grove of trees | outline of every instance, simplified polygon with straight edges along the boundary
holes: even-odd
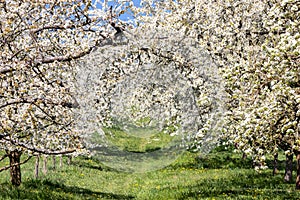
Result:
[[[297,156],[297,163],[299,163],[299,83],[300,70],[299,65],[299,10],[300,2],[296,0],[278,1],[218,1],[143,1],[144,7],[138,16],[141,20],[150,21],[156,20],[157,24],[176,29],[182,29],[187,35],[192,36],[202,44],[212,56],[219,66],[224,79],[225,89],[228,95],[228,108],[227,123],[225,127],[225,133],[232,142],[247,155],[253,157],[256,167],[261,168],[265,167],[266,154],[270,153],[276,155],[280,149],[286,152],[287,157]],[[299,174],[299,167],[298,165],[296,188],[300,189]]]
[[[130,80],[133,70],[148,62],[167,67],[159,72],[173,74],[162,78],[166,81],[174,76],[183,75],[183,80],[190,84],[196,101],[194,109],[203,116],[213,110],[212,102],[226,101],[226,116],[222,119],[207,117],[206,121],[192,130],[193,144],[201,149],[203,139],[207,139],[213,132],[217,133],[219,138],[225,138],[248,156],[252,157],[257,168],[265,168],[266,155],[272,154],[276,157],[279,151],[284,151],[289,161],[296,155],[298,165],[297,172],[296,188],[300,190],[300,140],[298,135],[300,127],[300,36],[299,32],[300,14],[300,0],[217,0],[213,1],[205,0],[141,0],[140,5],[136,6],[130,1],[66,1],[6,1],[0,3],[0,41],[1,47],[0,86],[0,148],[6,152],[2,160],[8,157],[11,165],[2,169],[11,169],[12,184],[19,185],[21,181],[20,164],[25,162],[32,156],[39,154],[57,154],[80,153],[84,148],[83,137],[85,125],[78,126],[77,122],[81,106],[90,104],[84,98],[76,100],[75,96],[80,96],[76,78],[80,77],[77,61],[102,48],[107,48],[103,54],[103,63],[107,69],[100,74],[104,77],[94,86],[99,99],[93,99],[98,110],[97,120],[104,123],[108,122],[113,101],[109,98],[114,96],[114,90],[122,80]],[[137,83],[120,89],[134,97],[130,103],[139,104],[141,109],[136,115],[125,113],[132,120],[154,114],[144,112],[158,108],[171,109],[175,106],[175,111],[168,116],[173,125],[184,121],[184,105],[176,105],[174,88],[169,86],[159,100],[162,89],[158,80],[151,88],[139,88],[136,92],[128,90]],[[179,38],[188,40],[209,55],[219,70],[215,77],[222,76],[222,83],[217,79],[209,78],[209,83],[218,83],[226,93],[226,97],[214,99],[216,94],[211,85],[205,84],[205,78],[199,71],[199,61],[185,55],[185,46],[180,47]],[[119,16],[128,11],[135,17],[131,20],[121,22]],[[169,37],[168,42],[146,41],[152,36],[158,38]],[[218,120],[222,121],[223,132],[211,127],[217,124]],[[150,90],[157,93],[157,97],[153,99],[147,96]],[[174,74],[167,70],[173,67],[179,72]],[[21,155],[27,153],[28,159],[20,160]],[[119,52],[110,56],[109,49]],[[159,102],[157,108],[150,103]],[[198,121],[199,117],[188,121]],[[118,112],[124,109],[117,107]]]
[[[74,74],[74,65],[72,61],[89,53],[93,47],[107,37],[105,30],[104,16],[100,17],[88,13],[92,11],[91,1],[1,1],[0,6],[1,21],[0,26],[1,65],[0,72],[0,120],[0,149],[6,151],[1,160],[9,157],[10,165],[0,170],[10,169],[12,185],[17,185],[21,184],[21,177],[20,164],[25,162],[33,156],[40,154],[64,154],[80,152],[83,146],[82,142],[74,126],[74,119],[72,110],[78,107],[73,95],[75,89],[72,82]],[[27,154],[28,158],[20,162],[21,155]]]

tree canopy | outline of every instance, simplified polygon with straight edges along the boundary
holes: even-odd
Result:
[[[294,154],[299,155],[300,79],[299,0],[253,0],[247,1],[218,0],[214,1],[180,0],[142,0],[139,7],[127,1],[117,1],[113,6],[107,1],[6,1],[0,3],[0,43],[1,47],[0,90],[0,148],[8,152],[19,151],[27,151],[30,155],[35,153],[56,154],[73,152],[83,147],[81,133],[89,128],[88,122],[93,121],[90,127],[95,127],[95,122],[101,126],[109,124],[113,117],[124,117],[134,122],[146,117],[157,118],[157,122],[173,125],[181,124],[190,135],[196,147],[202,147],[202,141],[217,132],[220,136],[219,127],[222,100],[226,102],[226,124],[223,132],[227,139],[252,158],[264,168],[265,154],[270,153],[274,154],[283,149],[287,155]],[[135,16],[131,21],[123,22],[119,20],[120,14],[129,11]],[[207,65],[202,58],[210,56],[212,65]],[[226,98],[219,91],[225,88]],[[223,79],[219,79],[218,69]],[[82,59],[81,64],[75,61]]]

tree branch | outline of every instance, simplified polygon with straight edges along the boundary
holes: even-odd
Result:
[[[73,55],[60,56],[44,58],[42,59],[38,59],[36,62],[36,66],[40,65],[41,64],[47,64],[57,62],[68,62],[74,60],[75,60],[84,56],[88,54],[92,51],[94,47],[90,47],[87,51],[83,51],[77,54]]]
[[[23,147],[25,149],[33,152],[34,153],[38,153],[48,155],[57,155],[68,154],[72,153],[76,151],[76,149],[72,149],[60,151],[58,150],[59,151],[53,150],[55,151],[41,149],[33,147],[30,147],[23,143],[18,142],[11,139],[4,139],[14,145],[19,147]]]
[[[10,135],[7,134],[0,134],[0,140]]]
[[[0,161],[4,160],[7,156],[8,158],[8,154],[6,154],[0,158]]]
[[[15,71],[15,69],[8,67],[4,67],[0,69],[0,74],[5,74],[10,72]]]
[[[92,21],[93,23],[93,20],[87,20],[87,21],[81,24],[80,25],[80,26],[74,24],[68,25],[69,26],[59,24],[53,25],[46,25],[40,28],[38,28],[31,30],[32,33],[36,33],[40,32],[44,30],[63,30],[75,28],[81,27],[91,24]]]
[[[22,162],[13,164],[14,165],[7,166],[0,168],[0,172],[4,171],[14,166],[16,166],[24,164],[28,162],[32,157],[33,156],[28,156],[28,158]]]
[[[59,105],[63,107],[72,108],[78,108],[79,106],[78,102],[76,100],[74,103],[70,102],[54,102],[50,100],[42,98],[37,98],[31,99],[27,98],[29,99],[21,98],[23,99],[17,99],[9,101],[4,104],[0,105],[0,109],[4,108],[4,107],[16,104],[26,104],[24,103],[33,104],[36,106],[37,106],[36,103],[38,101],[43,102],[45,104],[49,104],[57,106],[59,106]],[[1,136],[0,134],[0,138],[1,140]]]

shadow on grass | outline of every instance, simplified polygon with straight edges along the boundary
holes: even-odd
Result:
[[[107,171],[118,172],[117,170],[109,167],[103,164],[95,158],[91,158],[83,156],[81,156],[80,159],[73,160],[71,164],[78,167],[83,168],[93,169],[101,171]]]
[[[47,180],[28,180],[30,181],[23,182],[21,186],[17,188],[8,183],[1,184],[0,187],[1,190],[0,195],[0,199],[42,199],[40,200],[49,199],[69,200],[74,199],[88,199],[92,200],[97,199],[120,199],[124,200],[129,199],[133,199],[133,196],[122,195],[111,193],[96,192],[88,189],[72,186],[67,186],[58,182]]]
[[[198,169],[251,169],[253,168],[252,164],[252,160],[247,158],[246,159],[242,159],[242,157],[235,156],[233,158],[232,153],[224,152],[220,152],[207,154],[200,156],[196,153],[186,152],[182,161],[177,162],[166,168],[179,169],[177,168]]]
[[[177,162],[167,168],[177,169],[177,168],[200,169],[253,169],[253,160],[250,158],[242,158],[242,154],[233,154],[232,152],[224,151],[220,151],[218,152],[214,152],[212,153],[199,156],[195,153],[193,153],[189,152],[185,154],[188,155],[194,158],[190,159],[187,159],[180,162]],[[284,170],[285,168],[285,161],[283,160],[279,160],[277,166],[278,170]],[[271,159],[267,159],[266,162],[269,169],[273,169],[273,160]],[[296,164],[294,161],[294,169],[296,169]]]
[[[240,157],[232,157],[232,154],[230,154],[226,152],[217,152],[219,153],[210,154],[202,157],[198,157],[196,160],[197,166],[199,167],[213,169],[251,169],[252,167],[252,160],[247,158],[245,159],[244,159]]]
[[[300,193],[294,189],[294,184],[284,183],[282,179],[282,175],[271,176],[270,171],[262,173],[253,172],[241,173],[237,173],[236,176],[225,178],[220,178],[204,179],[196,183],[196,184],[178,188],[179,193],[177,199],[185,200],[186,199],[211,199],[209,198],[218,199],[264,199],[264,200],[268,199],[272,200],[277,199],[290,199],[288,200],[300,199]],[[174,188],[165,188],[165,190],[174,190]]]

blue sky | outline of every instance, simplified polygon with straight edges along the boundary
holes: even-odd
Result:
[[[124,14],[120,16],[121,21],[122,20],[126,20],[131,18],[130,14],[128,13],[124,13]],[[135,6],[139,6],[140,4],[140,0],[135,0],[131,1],[133,2]]]
[[[128,20],[132,19],[132,15],[131,17],[130,13],[127,12],[127,13],[122,14],[120,17],[121,20]],[[107,2],[109,6],[110,6],[110,5],[114,7],[114,5],[117,5],[118,0],[111,0],[113,1],[109,1]],[[140,5],[140,1],[142,0],[132,0],[132,2],[133,2],[135,6],[139,6]]]

